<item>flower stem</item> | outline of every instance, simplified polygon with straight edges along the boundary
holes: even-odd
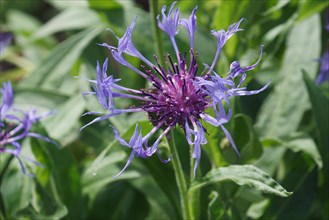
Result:
[[[190,145],[190,180],[189,185],[191,185],[195,177],[194,176],[194,167],[193,152],[193,145]]]
[[[175,142],[174,133],[172,129],[170,139],[168,139],[168,142],[171,150],[174,155],[172,160],[173,166],[175,173],[176,180],[179,191],[180,197],[181,206],[183,219],[193,219],[190,215],[189,211],[188,210],[189,203],[188,202],[187,186],[184,174],[179,157],[177,149]]]
[[[164,65],[164,54],[163,45],[161,39],[161,34],[160,30],[157,25],[157,19],[156,19],[158,11],[158,5],[159,1],[157,0],[149,0],[150,10],[151,14],[151,18],[153,30],[155,49],[156,47],[156,54],[161,57],[159,57],[159,63],[162,65]]]
[[[198,191],[191,191],[188,189],[187,195],[188,205],[188,209],[189,215],[196,219],[198,218],[199,214],[199,200],[200,192]],[[190,145],[190,171],[189,188],[191,187],[195,179],[194,172],[194,166],[195,162],[193,158],[193,145]]]

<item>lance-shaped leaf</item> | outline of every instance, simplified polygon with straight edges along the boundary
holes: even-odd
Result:
[[[227,181],[232,181],[239,185],[247,185],[260,191],[265,193],[274,194],[283,197],[287,197],[293,193],[287,191],[278,183],[273,179],[266,173],[258,168],[252,165],[231,165],[231,166],[214,169],[207,173],[201,180],[196,182],[190,189],[190,191],[193,191],[210,184],[215,183]]]
[[[316,126],[318,137],[319,145],[318,143],[319,150],[319,154],[320,152],[324,165],[325,169],[327,170],[329,166],[328,161],[329,156],[328,151],[329,137],[328,139],[329,124],[328,113],[329,109],[328,98],[326,95],[325,90],[322,90],[321,87],[317,87],[312,79],[311,80],[305,71],[303,73],[304,80],[308,93],[312,106],[312,110],[314,117],[315,122],[317,126]]]

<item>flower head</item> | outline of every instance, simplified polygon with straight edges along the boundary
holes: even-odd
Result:
[[[262,51],[259,60],[251,66],[242,67],[237,61],[232,62],[226,77],[222,77],[213,70],[218,59],[221,51],[227,40],[240,30],[239,26],[243,19],[230,26],[227,31],[222,30],[211,32],[217,39],[217,50],[211,66],[205,65],[207,69],[198,75],[197,56],[194,47],[194,38],[196,27],[196,7],[193,11],[189,19],[180,19],[179,9],[172,3],[167,16],[165,6],[161,9],[162,21],[158,15],[158,25],[170,38],[176,54],[174,59],[167,53],[166,58],[169,65],[165,68],[158,63],[154,64],[148,60],[133,46],[131,32],[136,22],[136,18],[121,39],[119,38],[118,47],[111,46],[104,43],[100,45],[110,49],[115,60],[145,78],[152,84],[151,88],[136,90],[117,85],[118,79],[106,75],[107,59],[104,63],[102,69],[97,63],[97,81],[91,80],[94,91],[85,94],[96,94],[100,103],[108,112],[96,118],[81,129],[96,122],[128,112],[137,112],[144,111],[149,115],[149,119],[155,127],[144,137],[136,124],[134,133],[129,143],[121,138],[117,130],[113,128],[115,136],[119,143],[132,149],[130,156],[127,163],[118,176],[126,169],[134,157],[148,158],[157,152],[158,144],[169,131],[179,124],[184,130],[188,143],[194,146],[193,156],[196,160],[194,168],[195,173],[201,157],[201,146],[207,143],[202,120],[222,129],[235,151],[239,154],[238,150],[229,132],[224,125],[230,121],[232,114],[229,98],[233,96],[240,96],[257,94],[267,88],[269,83],[259,90],[249,91],[243,86],[247,72],[255,68],[261,59]],[[179,52],[175,39],[179,25],[183,26],[188,32],[191,47],[188,59]],[[126,98],[140,100],[140,106],[126,109],[116,109],[114,98]],[[124,59],[123,54],[137,57],[149,67],[143,66],[143,71],[139,70]],[[150,138],[160,129],[164,130],[152,145],[148,143]],[[214,109],[215,115],[211,116],[205,112],[209,107]],[[95,112],[89,112],[85,114],[103,114]],[[224,105],[228,105],[228,110],[225,110]],[[172,158],[169,159],[162,162],[167,162]]]
[[[18,159],[19,163],[24,174],[28,175],[33,176],[33,175],[27,172],[21,158],[23,158],[37,165],[42,166],[41,164],[22,155],[21,154],[21,142],[24,138],[28,137],[32,137],[44,140],[45,141],[54,143],[51,139],[34,132],[30,131],[33,125],[38,122],[41,118],[46,116],[51,113],[45,113],[41,115],[37,115],[35,110],[31,110],[26,112],[12,107],[13,97],[13,92],[11,82],[3,83],[3,88],[0,88],[0,91],[2,95],[2,101],[0,107],[0,153],[6,153],[10,154],[14,156]]]

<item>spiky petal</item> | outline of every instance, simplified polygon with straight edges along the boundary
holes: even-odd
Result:
[[[189,19],[185,19],[185,18],[180,20],[180,24],[184,26],[184,27],[187,31],[190,39],[190,47],[193,51],[194,47],[194,39],[196,28],[196,12],[198,7],[196,6],[193,10],[191,16],[190,15]]]

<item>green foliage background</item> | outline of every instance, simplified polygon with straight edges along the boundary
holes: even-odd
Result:
[[[14,104],[17,108],[28,109],[35,108],[42,112],[56,109],[56,114],[43,120],[36,130],[58,141],[60,147],[36,140],[25,140],[23,144],[23,154],[42,163],[45,167],[28,166],[36,178],[31,178],[22,174],[17,161],[12,160],[6,169],[7,155],[0,155],[1,207],[0,219],[181,219],[179,196],[172,164],[163,164],[155,157],[144,159],[136,158],[123,175],[116,179],[111,178],[120,171],[126,162],[129,150],[117,143],[109,124],[113,124],[126,139],[130,137],[137,121],[146,133],[152,127],[147,121],[147,117],[143,113],[116,117],[108,121],[95,124],[80,132],[80,127],[92,120],[92,116],[80,117],[86,111],[101,111],[101,107],[94,97],[83,98],[81,93],[92,88],[83,78],[95,79],[96,61],[103,62],[111,53],[96,44],[104,42],[116,46],[116,38],[105,28],[111,28],[120,38],[134,17],[139,16],[132,38],[136,46],[150,61],[155,51],[148,1],[64,0],[0,0],[1,32],[8,31],[13,33],[14,41],[1,56],[1,83],[10,80],[14,83],[15,100]],[[225,75],[231,62],[237,60],[245,66],[257,61],[260,45],[264,45],[264,56],[258,68],[249,73],[248,88],[253,89],[259,88],[272,78],[271,87],[259,95],[234,99],[234,117],[228,127],[241,153],[240,159],[232,150],[220,129],[205,125],[208,131],[208,144],[202,147],[201,165],[195,181],[189,183],[194,216],[198,219],[327,219],[329,215],[328,188],[328,97],[328,83],[316,87],[314,80],[320,70],[317,60],[328,47],[328,33],[324,30],[326,11],[329,5],[328,1],[315,0],[228,1],[178,1],[182,16],[188,17],[195,6],[199,6],[197,13],[198,20],[195,46],[199,54],[199,67],[211,62],[216,50],[216,40],[209,32],[213,29],[225,29],[242,17],[248,19],[241,24],[245,31],[237,33],[226,45],[216,68],[218,73]],[[145,87],[146,82],[136,74],[118,64],[110,57],[108,72],[121,79],[122,85],[138,89]],[[189,147],[181,129],[176,128],[176,140],[185,176],[190,174]],[[188,51],[189,44],[187,34],[181,29],[177,40],[181,51]],[[169,39],[162,33],[164,49],[173,54]],[[162,141],[160,148],[161,154],[169,156],[168,142]],[[116,104],[124,108],[133,105],[129,100],[118,100]],[[158,1],[159,6],[170,5],[171,1]],[[131,62],[139,66],[139,60],[131,58]]]

